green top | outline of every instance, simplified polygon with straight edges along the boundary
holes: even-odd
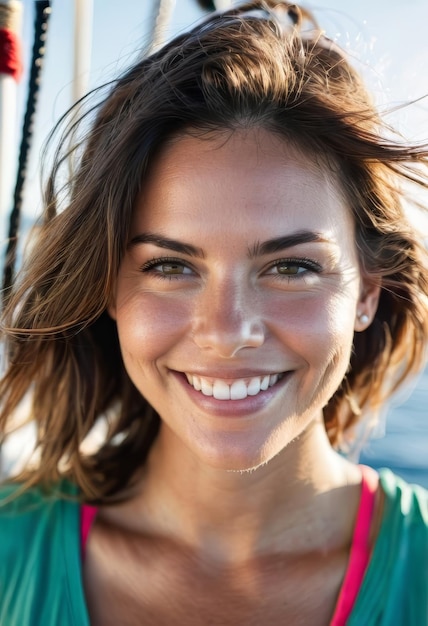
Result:
[[[71,499],[48,497],[39,489],[29,491],[0,507],[0,626],[89,626],[82,579],[80,537],[80,506],[74,497],[77,492],[71,485],[63,484],[60,490]],[[8,485],[0,488],[0,502],[17,490],[17,486]]]
[[[352,612],[347,622],[347,626],[428,626],[428,492],[421,487],[407,484],[388,470],[381,470],[380,475],[381,484],[386,496],[383,516],[379,532],[368,567]]]
[[[80,505],[71,499],[48,497],[38,488],[0,507],[0,626],[89,626],[89,622],[82,581],[80,534]],[[371,559],[352,613],[347,622],[347,626],[428,626],[428,492],[418,486],[410,486],[387,470],[382,470],[379,477],[386,496],[383,518]],[[0,501],[12,494],[18,487],[9,485],[0,488]],[[65,485],[63,492],[71,496],[76,493],[75,487]]]

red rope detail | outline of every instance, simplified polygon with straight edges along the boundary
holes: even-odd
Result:
[[[0,28],[0,73],[11,75],[14,79],[18,81],[22,74],[22,62],[20,42],[16,33],[8,29]]]

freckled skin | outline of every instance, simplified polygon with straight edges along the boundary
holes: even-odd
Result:
[[[321,410],[340,383],[348,366],[358,307],[364,291],[355,247],[353,220],[333,177],[284,142],[265,131],[236,132],[230,136],[222,135],[202,139],[186,136],[167,146],[152,169],[149,181],[135,208],[130,239],[142,233],[154,233],[199,247],[204,257],[192,257],[145,243],[129,247],[120,270],[115,304],[111,312],[117,322],[125,366],[138,389],[158,411],[165,425],[160,437],[171,437],[174,446],[182,443],[203,462],[227,469],[249,469],[269,460],[320,416]],[[170,371],[190,372],[226,370],[232,379],[234,369],[249,368],[267,372],[294,371],[290,380],[258,417],[238,420],[217,419],[195,405]],[[319,232],[326,241],[303,243],[273,254],[250,258],[247,252],[260,242],[304,230]],[[309,259],[321,267],[320,272],[306,271],[303,277],[279,276],[273,263],[283,258]],[[182,263],[184,273],[160,277],[160,272],[142,272],[140,268],[151,259],[167,257]]]

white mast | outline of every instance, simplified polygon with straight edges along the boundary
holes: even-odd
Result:
[[[87,93],[88,89],[91,64],[92,44],[93,3],[93,0],[75,0],[74,43],[74,57],[73,80],[73,94],[72,92],[73,104],[81,98]]]
[[[152,15],[151,40],[148,48],[150,52],[154,51],[164,43],[167,30],[176,4],[176,0],[154,0]]]

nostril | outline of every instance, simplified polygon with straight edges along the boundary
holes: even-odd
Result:
[[[235,356],[239,351],[245,348],[257,348],[264,344],[265,335],[262,329],[254,327],[252,328],[248,325],[242,325],[238,328],[234,328],[210,327],[199,328],[194,334],[194,340],[199,348],[213,350],[222,356],[231,357]]]

